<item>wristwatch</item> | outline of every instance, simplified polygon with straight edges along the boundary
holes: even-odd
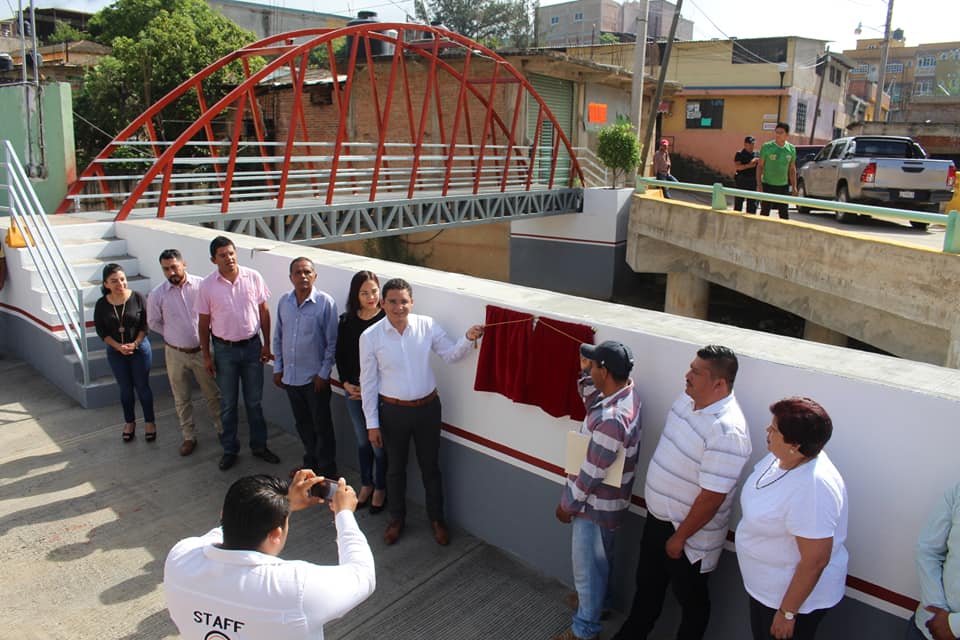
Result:
[[[793,612],[787,611],[782,609],[778,609],[778,612],[782,614],[785,620],[790,621],[794,621],[796,614]]]

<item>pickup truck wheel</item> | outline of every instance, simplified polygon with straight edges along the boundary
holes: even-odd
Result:
[[[835,216],[836,220],[841,223],[851,223],[855,222],[858,216],[852,213],[839,211],[835,211]],[[844,185],[840,185],[837,190],[836,201],[842,203],[849,203],[849,195],[847,187]]]
[[[928,226],[928,223],[920,221],[911,220],[909,225],[915,229],[923,231],[927,230]]]
[[[808,196],[805,189],[804,181],[800,180],[797,187],[798,193],[798,197],[803,198],[809,197]],[[811,209],[810,207],[802,206],[797,206],[798,213],[810,213]]]

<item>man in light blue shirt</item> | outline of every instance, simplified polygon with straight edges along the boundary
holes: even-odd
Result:
[[[935,508],[918,540],[916,558],[920,581],[921,597],[916,613],[909,621],[907,639],[954,640],[960,636],[960,483],[948,490]]]
[[[317,277],[312,260],[299,256],[290,263],[290,279],[294,288],[279,299],[277,314],[277,322],[273,341],[275,385],[286,390],[296,424],[296,428],[304,447],[303,467],[311,469],[319,475],[330,478],[338,477],[336,462],[336,446],[330,409],[331,392],[329,380],[334,360],[338,326],[338,314],[336,304],[331,296],[313,288]]]

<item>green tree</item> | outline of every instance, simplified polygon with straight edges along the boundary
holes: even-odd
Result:
[[[254,40],[254,34],[244,30],[212,9],[202,0],[120,0],[91,18],[91,27],[99,41],[113,47],[113,53],[87,72],[76,104],[78,153],[81,166],[91,159],[112,137],[160,98],[216,60]],[[163,117],[153,123],[160,140],[172,140],[200,115],[196,94],[190,93],[163,111]],[[221,70],[205,82],[203,89],[207,104],[211,105],[226,94],[243,76],[238,62]]]
[[[612,182],[611,187],[616,187],[618,177],[634,169],[639,163],[640,158],[637,137],[629,122],[619,119],[617,123],[600,129],[598,136],[597,156],[612,172]]]
[[[490,47],[499,47],[506,46],[524,48],[532,46],[534,34],[533,14],[538,4],[538,0],[415,0],[416,17],[425,22],[440,20],[445,28],[475,40]]]
[[[88,35],[83,32],[60,20],[56,20],[54,30],[46,40],[46,44],[56,44],[68,42],[76,42],[84,39]]]

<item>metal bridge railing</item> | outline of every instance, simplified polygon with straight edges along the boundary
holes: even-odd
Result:
[[[30,181],[10,141],[2,140],[2,164],[6,179],[0,183],[0,188],[5,188],[7,195],[7,205],[0,207],[9,213],[13,222],[24,238],[26,247],[71,347],[81,363],[84,387],[89,384],[89,363],[84,316],[83,293],[79,281],[51,228]]]
[[[884,218],[946,225],[942,252],[960,254],[960,212],[954,210],[944,214],[909,210],[797,197],[724,187],[719,183],[708,185],[668,181],[637,177],[636,192],[644,193],[647,187],[663,187],[673,190],[682,190],[712,194],[711,205],[714,210],[722,211],[727,210],[727,196],[743,197],[763,201],[792,204],[797,206],[862,215],[878,216]]]
[[[188,142],[193,154],[173,157],[170,174],[160,173],[134,203],[135,209],[156,208],[161,216],[168,205],[218,205],[224,213],[232,203],[272,199],[280,209],[288,198],[332,197],[334,203],[429,197],[440,194],[478,194],[563,185],[570,181],[571,161],[565,153],[558,153],[555,168],[552,164],[552,146],[430,143],[419,144],[359,142],[295,142],[291,156],[285,157],[286,142],[249,142],[232,153],[230,142]],[[73,203],[72,210],[114,210],[133,194],[133,189],[171,143],[147,141],[125,141],[123,156],[100,160],[106,172],[80,178],[84,191],[67,197]]]

